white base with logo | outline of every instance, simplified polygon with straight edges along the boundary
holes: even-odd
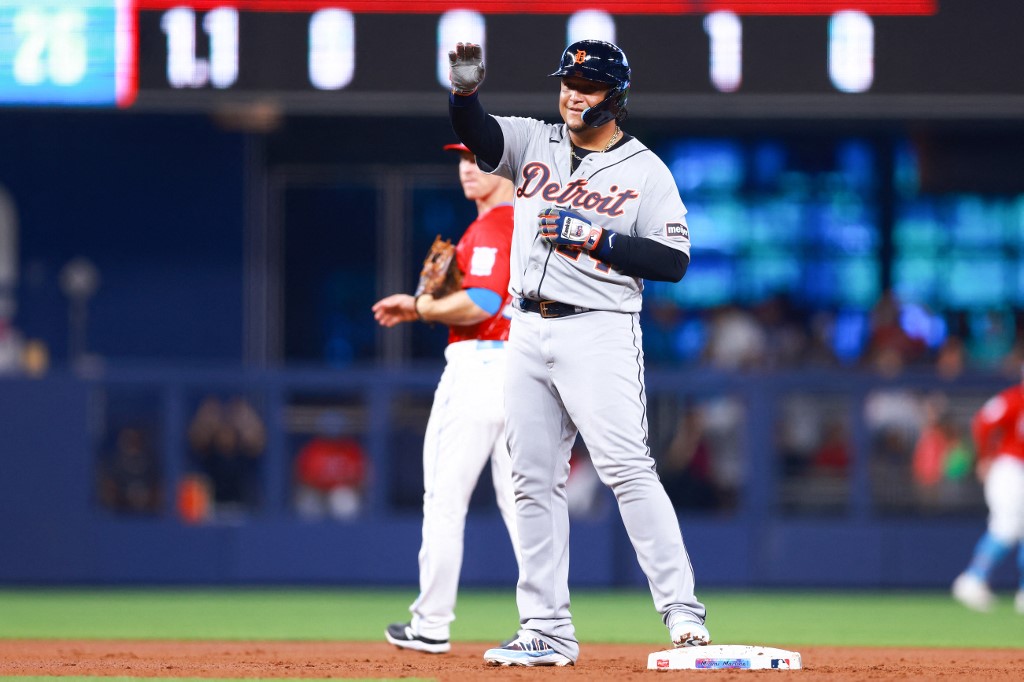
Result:
[[[741,645],[711,645],[707,646],[684,647],[651,653],[648,660],[648,670],[721,670],[725,669],[774,670],[793,670],[802,668],[801,655],[797,652],[768,647]]]

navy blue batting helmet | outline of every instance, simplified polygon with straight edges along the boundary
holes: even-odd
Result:
[[[631,71],[625,53],[614,44],[600,40],[584,39],[572,43],[563,51],[559,67],[555,72],[548,75],[558,77],[573,76],[608,84],[612,87],[606,98],[598,104],[587,109],[582,116],[584,122],[591,127],[599,127],[613,120],[624,120],[627,114],[626,107],[630,82]]]

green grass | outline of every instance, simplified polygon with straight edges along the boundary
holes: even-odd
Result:
[[[194,640],[380,640],[387,623],[405,619],[415,593],[409,590],[309,589],[33,589],[0,589],[0,638],[171,639]],[[776,645],[814,645],[1018,648],[1024,646],[1024,616],[1015,613],[1006,595],[993,614],[971,613],[951,600],[946,592],[750,592],[708,591],[700,595],[708,607],[708,625],[716,643]],[[646,591],[574,591],[572,609],[579,639],[589,643],[664,643],[668,637]],[[451,635],[455,641],[494,642],[508,637],[516,630],[518,620],[512,592],[462,590]]]

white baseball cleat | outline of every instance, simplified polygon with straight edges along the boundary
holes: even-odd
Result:
[[[1024,615],[1024,587],[1016,593],[1015,602],[1015,609],[1018,614]]]
[[[513,666],[571,666],[575,663],[566,656],[557,652],[546,642],[539,638],[520,635],[517,639],[503,647],[486,650],[484,658],[488,665]]]
[[[995,604],[995,598],[986,582],[968,573],[963,573],[956,578],[952,586],[952,594],[955,599],[968,608],[981,612],[990,612]]]
[[[671,626],[670,631],[672,642],[675,647],[708,646],[711,642],[711,637],[706,627],[699,623],[688,621],[679,621]]]

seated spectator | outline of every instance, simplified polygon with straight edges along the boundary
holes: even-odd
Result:
[[[927,351],[927,345],[923,339],[910,336],[901,326],[901,304],[892,291],[885,291],[870,312],[869,333],[864,356],[865,363],[884,376],[895,376],[902,372],[906,366],[924,359]]]
[[[767,368],[787,368],[799,366],[804,358],[810,342],[803,324],[793,306],[789,296],[782,294],[777,294],[764,300],[755,307],[754,312],[765,337],[764,363]]]
[[[767,339],[764,331],[753,314],[737,305],[725,305],[713,312],[711,319],[709,337],[706,349],[707,358],[711,365],[717,368],[728,370],[742,370],[756,368],[762,366],[765,356]]]
[[[706,437],[703,411],[697,407],[690,407],[681,412],[674,436],[659,459],[658,472],[666,491],[676,508],[703,509],[717,508],[719,501],[718,485],[715,479],[711,461],[711,452]]]
[[[984,311],[972,312],[968,317],[970,332],[967,342],[967,351],[970,362],[974,367],[985,369],[1001,369],[1005,358],[1013,353],[1016,336],[1016,326],[1013,314],[1010,310],[997,308]]]
[[[99,469],[98,493],[101,504],[108,509],[119,513],[131,515],[137,514],[150,515],[159,513],[162,503],[162,486],[160,469],[150,436],[143,428],[135,426],[125,426],[118,431],[112,449],[102,454]]]
[[[842,477],[848,475],[850,463],[850,457],[847,430],[844,424],[838,420],[830,420],[823,427],[822,439],[812,458],[812,468],[815,473],[831,476]]]
[[[935,367],[938,374],[944,379],[951,380],[961,375],[965,369],[966,353],[963,341],[959,336],[950,335],[940,346],[936,354]]]
[[[605,493],[605,489],[590,458],[589,451],[581,438],[577,438],[570,455],[570,471],[566,486],[567,501],[570,515],[574,517],[585,517],[597,515],[601,508],[601,503]]]
[[[924,412],[924,423],[913,453],[912,468],[914,484],[920,501],[927,505],[954,503],[961,485],[972,471],[974,459],[973,453],[966,441],[963,430],[956,424],[948,399],[944,394],[937,393],[927,397],[923,402]]]
[[[368,460],[361,444],[357,439],[343,434],[340,429],[324,425],[321,433],[310,439],[299,451],[294,463],[296,508],[303,517],[318,518],[328,516],[339,519],[352,519],[360,513],[364,504],[365,487],[368,476]]]
[[[24,341],[21,334],[13,325],[7,317],[0,313],[0,375],[19,374],[23,371],[23,353]]]
[[[265,447],[266,436],[263,421],[250,404],[238,396],[226,402],[214,396],[209,396],[202,401],[189,427],[188,438],[196,465],[208,478],[213,490],[214,511],[221,514],[256,508],[260,500],[259,463]]]

